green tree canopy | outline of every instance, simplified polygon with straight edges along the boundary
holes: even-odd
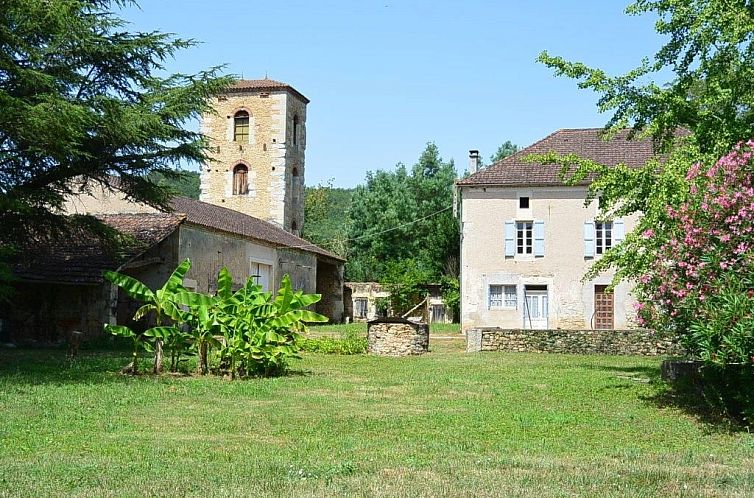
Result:
[[[495,153],[490,156],[490,163],[492,164],[518,152],[519,146],[513,143],[509,140],[507,140],[499,146]]]
[[[754,136],[754,9],[749,1],[713,0],[639,0],[628,6],[626,12],[631,15],[653,13],[657,15],[656,31],[669,39],[651,59],[644,59],[637,68],[621,76],[610,76],[604,71],[542,52],[538,59],[558,74],[579,80],[579,87],[595,91],[600,97],[598,104],[600,111],[614,113],[607,126],[614,128],[632,127],[651,134],[661,149],[671,144],[678,128],[692,130],[701,151],[718,157],[724,154],[736,143]],[[672,75],[666,86],[655,83],[652,78],[665,79],[668,72]]]
[[[227,86],[231,79],[217,77],[217,68],[194,75],[176,74],[162,77],[164,61],[181,49],[192,46],[195,42],[156,32],[132,34],[111,9],[133,4],[132,0],[6,0],[0,9],[0,241],[3,247],[19,247],[29,241],[28,227],[33,226],[37,232],[56,233],[73,220],[60,214],[65,196],[89,190],[95,186],[116,187],[132,199],[156,206],[166,206],[170,196],[170,190],[149,181],[148,173],[157,172],[168,178],[177,176],[173,167],[183,163],[200,163],[206,160],[206,144],[201,134],[187,129],[187,123],[210,109],[210,97]]]
[[[321,183],[312,187],[306,187],[305,196],[305,221],[302,234],[303,238],[342,256],[346,256],[348,245],[348,234],[349,214],[353,189],[333,187],[331,178],[325,185]]]
[[[382,280],[388,275],[388,268],[402,261],[413,260],[412,265],[423,269],[428,276],[439,279],[442,274],[457,274],[459,240],[457,223],[452,214],[453,188],[456,172],[452,161],[444,162],[435,144],[429,143],[416,164],[409,170],[401,163],[392,171],[368,172],[366,185],[359,186],[354,193],[350,216],[350,244],[347,278],[355,280]]]

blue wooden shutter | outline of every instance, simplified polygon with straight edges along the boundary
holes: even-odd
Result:
[[[545,254],[545,232],[544,221],[539,220],[534,222],[534,253],[535,257],[543,257]]]
[[[515,254],[515,235],[516,231],[515,222],[511,220],[505,222],[505,257],[513,257]]]
[[[586,221],[584,224],[584,257],[594,257],[595,251],[595,227],[593,221]]]
[[[613,231],[614,245],[618,245],[624,240],[625,236],[625,229],[623,220],[615,220],[613,223]]]

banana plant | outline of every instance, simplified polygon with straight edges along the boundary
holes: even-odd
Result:
[[[236,363],[241,362],[238,368],[243,374],[274,375],[284,372],[289,359],[297,357],[298,348],[297,341],[300,337],[300,333],[306,331],[306,322],[326,322],[328,317],[303,309],[319,301],[321,296],[292,290],[290,279],[286,274],[281,283],[281,288],[275,296],[268,292],[263,292],[260,286],[254,284],[253,280],[249,279],[244,287],[240,289],[229,298],[223,309],[224,315],[221,320],[226,326],[224,353],[230,361],[231,376],[236,377]]]
[[[135,278],[117,272],[105,271],[104,278],[121,288],[131,297],[144,303],[136,312],[133,319],[137,321],[154,312],[156,326],[161,327],[169,320],[176,322],[183,322],[184,318],[181,310],[174,300],[176,293],[184,291],[183,280],[191,265],[190,260],[186,259],[178,266],[160,289],[153,291],[147,286]],[[153,371],[157,374],[162,371],[163,353],[163,344],[164,338],[156,338],[154,346],[155,354]]]
[[[139,352],[142,348],[148,351],[154,351],[153,347],[150,343],[150,339],[163,338],[168,337],[179,331],[173,327],[153,327],[140,334],[135,332],[127,326],[106,324],[104,327],[105,331],[116,336],[128,338],[132,339],[132,356],[131,371],[132,375],[138,375],[138,360]]]
[[[221,306],[232,296],[232,277],[228,269],[224,267],[219,271],[217,279],[218,289],[215,296],[210,296],[205,294],[188,291],[180,291],[175,294],[175,302],[186,307],[184,317],[190,328],[189,335],[195,344],[197,355],[197,373],[204,374],[209,373],[208,351],[210,347],[220,347],[221,343],[218,337],[222,337],[224,325],[221,321]]]

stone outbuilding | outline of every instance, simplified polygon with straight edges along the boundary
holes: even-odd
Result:
[[[134,239],[134,244],[115,252],[92,237],[77,235],[61,241],[54,247],[40,247],[36,254],[15,266],[17,294],[14,302],[0,309],[5,341],[34,341],[49,343],[65,340],[72,330],[81,330],[87,338],[99,336],[105,323],[127,323],[135,310],[136,303],[102,278],[104,270],[116,270],[140,279],[153,289],[160,287],[179,263],[188,257],[193,263],[184,284],[194,290],[212,293],[215,289],[217,272],[227,266],[239,287],[251,276],[267,290],[277,290],[284,275],[290,275],[293,286],[308,293],[320,293],[324,296],[315,309],[335,322],[343,321],[343,259],[288,232],[276,225],[239,212],[188,198],[175,198],[172,203],[173,212],[164,213],[136,204],[127,214],[127,203],[117,194],[105,195],[102,191],[100,201],[80,198],[71,201],[70,210],[91,213],[113,228]]]

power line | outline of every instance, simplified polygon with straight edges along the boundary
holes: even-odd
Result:
[[[435,216],[451,209],[452,209],[452,205],[424,216],[381,231],[376,233],[369,233],[352,238],[343,240],[342,243],[348,243],[368,237],[374,237],[409,226]],[[281,246],[278,248],[301,249],[319,247],[317,244],[307,244],[306,245],[294,246]]]

